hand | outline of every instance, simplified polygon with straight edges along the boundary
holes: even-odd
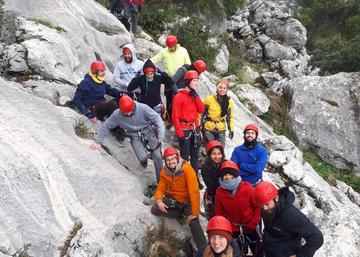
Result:
[[[94,117],[90,119],[93,124],[94,122],[94,125],[97,121],[97,119],[98,118]]]
[[[96,143],[94,143],[90,145],[90,149],[93,150],[99,150],[101,147],[101,145]]]
[[[234,135],[234,132],[230,131],[229,132],[229,138],[232,139],[233,139]]]
[[[169,207],[162,201],[158,201],[160,202],[157,202],[157,206],[160,211],[164,213],[167,213],[167,210],[165,210]]]
[[[199,217],[194,215],[190,215],[186,217],[186,218],[189,223],[193,220]]]
[[[296,255],[291,255],[293,256],[288,256],[291,257],[296,257]]]
[[[197,92],[193,89],[191,87],[189,95],[194,98],[197,98],[198,96]]]

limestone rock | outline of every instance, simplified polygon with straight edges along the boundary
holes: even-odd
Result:
[[[260,63],[263,59],[263,49],[259,42],[255,42],[251,44],[251,45],[248,49],[246,53],[246,57],[252,62]]]
[[[259,78],[259,76],[260,76],[258,72],[253,70],[251,67],[247,66],[243,66],[240,71],[240,74],[242,82],[246,83],[250,83],[255,81],[255,80]]]
[[[27,72],[28,70],[27,61],[27,52],[23,45],[19,44],[12,44],[2,50],[2,55],[1,60],[4,70],[4,72],[23,73]]]
[[[225,73],[228,71],[229,59],[229,52],[226,45],[222,45],[221,50],[220,48],[219,52],[215,58],[214,65],[215,70],[221,74]]]
[[[265,72],[264,74],[263,72],[257,80],[259,82],[264,85],[269,87],[273,85],[274,83],[283,79],[279,73],[273,72]]]
[[[242,84],[236,86],[236,93],[238,97],[244,101],[245,106],[246,106],[254,113],[258,116],[265,114],[268,110],[270,106],[270,102],[269,100],[264,93],[263,93],[258,89],[248,84]]]
[[[296,50],[289,46],[284,46],[273,40],[270,40],[264,47],[264,54],[266,59],[270,62],[278,61],[283,60],[294,60],[297,53]]]

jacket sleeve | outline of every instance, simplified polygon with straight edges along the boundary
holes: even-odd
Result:
[[[141,77],[136,77],[132,79],[129,84],[127,88],[127,90],[129,93],[138,88],[139,86],[139,78]]]
[[[169,76],[168,75],[166,72],[164,72],[161,74],[161,78],[162,84],[166,85],[165,86],[165,91],[170,90],[174,96],[177,92],[177,87],[173,79]]]
[[[235,148],[232,153],[230,160],[234,162],[239,166],[239,160],[237,152],[237,148]]]
[[[90,119],[95,117],[95,114],[86,108],[84,104],[83,99],[87,96],[88,92],[88,88],[85,81],[82,81],[78,86],[75,93],[73,101],[75,105],[80,111],[82,113]]]
[[[118,85],[121,86],[127,86],[128,83],[124,80],[121,79],[120,69],[120,65],[118,64],[116,64],[113,74],[113,82]]]
[[[183,54],[185,54],[184,59],[184,64],[188,64],[191,65],[191,61],[187,50],[184,48],[185,52],[184,50],[185,53]]]
[[[197,111],[200,115],[201,114],[203,113],[205,108],[204,104],[201,99],[200,97],[196,97],[194,100],[196,105]]]
[[[233,103],[232,99],[229,99],[229,106],[226,118],[228,129],[229,131],[234,132],[234,112]]]
[[[254,214],[252,217],[250,221],[247,225],[247,229],[251,231],[255,230],[256,227],[259,222],[260,222],[261,218],[260,209],[258,205],[256,204],[255,199],[255,191],[251,185],[249,185],[249,189],[251,192],[249,202],[250,200],[250,209],[251,207],[254,212]]]
[[[163,58],[164,48],[161,52],[154,56],[150,59],[154,64],[158,63],[163,60]]]
[[[302,212],[293,206],[292,205],[289,215],[283,216],[285,221],[284,225],[291,231],[295,234],[298,234],[307,242],[299,248],[296,252],[296,257],[311,257],[315,254],[316,250],[322,246],[324,240],[321,232]]]
[[[120,96],[120,91],[118,89],[114,88],[113,88],[108,84],[106,82],[106,89],[105,93],[108,95],[113,96],[115,98],[119,98]]]
[[[218,188],[215,195],[215,215],[218,216],[224,216],[224,211],[221,201],[221,199],[219,191],[220,188]]]
[[[255,164],[241,163],[239,167],[242,172],[246,172],[254,174],[260,174],[264,169],[267,163],[268,156],[267,153],[266,149],[262,148],[259,150],[259,154],[257,163]]]
[[[180,138],[184,136],[184,132],[181,130],[180,123],[180,109],[182,108],[181,99],[179,96],[180,95],[176,95],[173,100],[172,115],[172,121],[177,134],[178,138]]]
[[[157,128],[158,135],[158,140],[159,142],[163,142],[165,137],[165,126],[163,121],[158,113],[153,110],[153,109],[146,105],[144,105],[145,110],[146,112],[145,116],[148,122],[153,122]]]
[[[110,116],[103,124],[100,129],[99,133],[97,136],[95,141],[99,144],[103,144],[103,142],[109,131],[117,126],[119,126],[119,123],[117,117],[119,110],[115,110]]]
[[[190,197],[191,204],[192,210],[192,215],[197,216],[200,214],[200,193],[196,175],[195,172],[190,164],[186,163],[187,164],[184,164],[183,168],[185,172],[188,189],[188,190]]]
[[[181,66],[176,72],[173,77],[173,79],[176,84],[183,78],[186,71],[187,71],[185,67],[183,66]]]
[[[214,182],[212,177],[210,173],[210,170],[206,164],[206,163],[202,165],[201,170],[201,174],[203,178],[204,182],[206,186],[209,191],[214,192],[218,186],[217,182],[218,181]]]
[[[160,178],[159,183],[156,189],[156,191],[154,195],[154,200],[162,200],[164,195],[166,191],[166,183],[165,179],[162,174],[163,174],[164,170],[164,168],[163,168],[160,173]]]

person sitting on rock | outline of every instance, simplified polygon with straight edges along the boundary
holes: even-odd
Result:
[[[86,74],[84,79],[80,83],[77,88],[73,100],[73,102],[77,109],[94,123],[96,123],[98,119],[103,120],[105,116],[110,116],[118,107],[117,101],[122,94],[118,89],[112,88],[109,84],[105,82],[105,72],[106,68],[104,63],[100,61],[92,61],[90,68],[90,72]],[[107,102],[104,96],[106,94],[114,97],[115,99]]]
[[[260,221],[260,209],[254,201],[254,189],[250,183],[242,181],[237,164],[230,160],[226,160],[221,164],[219,175],[220,177],[219,182],[220,186],[216,189],[215,204],[215,215],[223,216],[229,220],[232,225],[232,237],[237,240],[241,251],[246,256],[249,246],[253,256],[259,256],[259,251],[260,237],[255,230]]]
[[[125,95],[119,99],[119,109],[113,112],[113,113],[103,124],[96,138],[96,142],[89,147],[93,150],[99,150],[109,130],[118,126],[124,129],[129,137],[134,151],[143,168],[147,168],[148,159],[151,158],[154,162],[155,170],[157,181],[159,181],[162,164],[161,145],[164,139],[165,131],[164,123],[158,113],[157,113],[147,105],[133,101],[129,96]]]
[[[207,245],[205,236],[199,221],[200,205],[200,193],[195,172],[191,165],[187,162],[183,162],[181,166],[179,163],[179,152],[173,147],[167,147],[164,151],[163,155],[165,161],[165,165],[160,174],[160,180],[153,198],[155,202],[151,209],[152,214],[159,216],[163,216],[173,218],[182,218],[184,215],[188,221],[193,238],[198,249],[204,248]]]
[[[159,53],[151,58],[151,60],[154,64],[158,64],[159,62],[163,63],[164,70],[170,77],[174,76],[178,68],[185,64],[191,65],[191,61],[188,52],[185,48],[180,46],[177,39],[175,35],[169,35],[166,39],[166,47]],[[166,102],[166,106],[169,117],[172,117],[172,107],[171,102],[172,104],[173,95],[170,90],[165,90]]]
[[[263,181],[256,186],[254,194],[256,201],[261,208],[261,215],[263,219],[265,228],[264,231],[262,247],[266,257],[294,257],[298,256],[307,257],[312,257],[315,253],[322,245],[324,240],[321,231],[299,210],[295,207],[293,205],[295,199],[294,195],[287,186],[278,190],[271,182]]]
[[[209,240],[209,244],[205,249],[201,249],[196,253],[196,257],[240,257],[245,255],[241,255],[238,245],[235,240],[232,240],[232,226],[230,222],[226,218],[222,216],[213,216],[209,221],[207,225],[207,233]]]
[[[174,96],[177,93],[177,89],[175,84],[171,77],[170,77],[164,72],[159,71],[151,60],[147,60],[143,66],[143,75],[138,76],[132,79],[127,89],[129,93],[133,92],[135,90],[140,89],[140,93],[138,99],[139,102],[146,104],[160,114],[165,119],[166,110],[162,102],[161,97],[161,85],[164,84],[165,86],[165,90],[169,90]],[[157,70],[160,74],[155,74]]]
[[[214,214],[215,208],[215,195],[216,191],[219,186],[219,173],[220,167],[225,158],[224,149],[220,142],[214,140],[207,143],[206,153],[207,155],[205,161],[201,167],[201,174],[203,178],[204,182],[206,186],[206,190],[204,194],[203,200],[205,208],[206,216],[209,220]]]
[[[191,64],[192,65],[186,64],[182,65],[176,72],[173,76],[173,79],[175,83],[179,89],[184,88],[185,88],[184,81],[184,76],[186,72],[190,70],[194,70],[198,72],[199,74],[199,75],[205,71],[206,69],[206,63],[202,60],[198,60]]]
[[[123,47],[122,51],[123,53],[123,60],[117,63],[114,70],[113,76],[113,80],[114,84],[120,88],[120,90],[127,92],[127,89],[129,84],[133,78],[140,74],[141,71],[143,67],[144,63],[143,61],[137,59],[136,54],[136,50],[132,44],[127,44]],[[140,92],[140,88],[139,90],[134,92],[137,96]]]
[[[244,133],[244,143],[234,149],[232,153],[231,160],[235,162],[238,166],[240,170],[240,175],[243,181],[249,182],[255,187],[262,179],[263,171],[267,163],[268,157],[268,153],[266,148],[261,145],[257,143],[257,139],[259,131],[258,127],[252,124],[248,124],[250,125],[245,126],[243,133]]]
[[[173,106],[172,119],[176,132],[179,141],[181,158],[190,162],[196,173],[199,171],[198,152],[201,145],[201,133],[199,127],[198,117],[204,110],[204,105],[196,91],[199,75],[195,70],[187,71],[184,77],[184,82],[186,87],[178,92],[173,101]],[[202,190],[202,188],[200,181],[199,185]]]
[[[220,80],[217,84],[216,91],[216,95],[211,95],[206,97],[204,102],[205,106],[205,110],[202,116],[202,120],[204,136],[207,142],[212,140],[216,140],[220,142],[225,148],[225,137],[226,127],[229,131],[229,138],[232,139],[234,135],[234,118],[233,101],[227,94],[229,87],[229,82],[226,80]]]

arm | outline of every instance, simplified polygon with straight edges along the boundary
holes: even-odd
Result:
[[[121,86],[127,86],[128,83],[124,80],[121,79],[120,68],[120,64],[118,63],[115,67],[113,74],[113,82],[118,85]]]
[[[214,192],[218,186],[217,181],[214,181],[210,173],[211,172],[211,168],[208,167],[207,163],[204,163],[201,168],[201,174],[203,178],[204,182],[206,186],[209,191]]]
[[[261,218],[260,215],[260,209],[256,202],[255,197],[255,191],[252,186],[249,185],[249,189],[251,192],[249,200],[250,204],[250,208],[252,209],[254,213],[250,221],[247,225],[246,228],[250,231],[254,231],[257,225],[258,224],[259,224]]]
[[[201,114],[203,113],[205,108],[204,104],[201,99],[200,97],[196,97],[194,100],[196,105],[197,111],[200,115]]]
[[[195,172],[190,164],[186,163],[185,165],[184,163],[183,170],[184,168],[187,184],[188,190],[190,197],[191,204],[192,210],[192,215],[197,216],[200,214],[200,193],[197,178],[195,174]]]
[[[239,166],[239,159],[237,153],[237,147],[233,150],[230,160],[234,162]]]
[[[106,82],[106,89],[105,93],[108,95],[115,97],[113,98],[118,98],[120,97],[120,93],[121,93],[118,89],[114,88],[113,88],[108,84]]]
[[[188,64],[191,65],[191,61],[187,50],[184,48],[185,51],[184,64]]]
[[[218,188],[215,195],[215,215],[218,216],[218,215],[220,216],[224,216],[224,212],[223,207],[221,201],[219,190],[221,188]]]
[[[163,176],[162,175],[164,169],[161,171],[159,183],[156,189],[155,196],[154,194],[154,199],[155,201],[159,200],[163,200],[163,197],[166,191],[166,182]]]
[[[244,163],[245,162],[240,163],[239,167],[242,172],[246,172],[254,174],[260,174],[264,169],[267,163],[268,156],[267,153],[266,149],[264,149],[262,148],[258,153],[258,160],[256,164],[252,164]]]
[[[184,75],[186,72],[187,71],[185,67],[183,66],[181,66],[176,72],[173,77],[174,82],[177,84],[184,76]]]
[[[182,106],[181,99],[179,96],[180,95],[176,95],[173,100],[172,105],[173,103],[172,112],[172,121],[178,138],[184,137],[184,133],[181,129],[180,118],[180,114]]]
[[[234,132],[234,114],[233,103],[232,99],[229,99],[229,106],[226,118],[228,129],[229,131]]]
[[[164,72],[161,74],[161,78],[162,84],[166,85],[165,86],[165,91],[170,90],[174,96],[177,92],[177,90],[178,90],[176,85],[174,81],[171,77],[167,75],[168,74]]]
[[[163,60],[163,55],[164,49],[156,55],[154,56],[150,59],[154,64],[158,63]]]
[[[78,86],[75,93],[73,101],[75,105],[80,111],[82,113],[87,117],[90,119],[94,118],[95,116],[95,114],[86,108],[83,102],[83,100],[88,94],[89,93],[88,88],[85,81],[82,81]]]
[[[119,126],[119,119],[118,121],[119,110],[115,110],[111,115],[103,124],[100,129],[99,133],[96,138],[96,143],[101,144],[103,144],[103,142],[109,131],[117,126]]]

